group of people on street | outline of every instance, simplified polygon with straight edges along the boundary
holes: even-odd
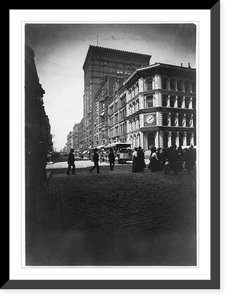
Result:
[[[90,167],[90,174],[95,168],[97,169],[97,173],[99,173],[99,157],[98,150],[99,149],[95,148],[93,158],[94,165],[91,169]],[[114,170],[115,159],[115,155],[112,148],[111,150],[110,148],[110,151],[108,155],[109,165],[110,163],[110,169],[111,171]]]
[[[184,149],[180,146],[181,147],[171,146],[173,147],[160,148],[156,149],[155,147],[152,147],[148,167],[151,172],[164,171],[165,174],[169,174],[172,172],[177,175],[184,169],[187,169],[187,173],[191,175],[191,171],[195,168],[196,158],[196,149],[192,146]],[[144,150],[140,147],[134,149],[132,156],[132,172],[136,173],[139,172],[143,172],[146,167]],[[75,150],[71,149],[68,158],[68,162],[67,175],[70,175],[70,170],[75,176],[75,162],[74,151]],[[90,173],[96,168],[98,174],[99,172],[99,157],[98,150],[99,149],[95,148],[93,158],[94,165],[89,169]],[[115,160],[116,157],[111,147],[108,157],[109,162],[111,171],[114,170]]]
[[[182,149],[182,147],[171,146],[173,147],[160,148],[156,149],[156,147],[152,147],[148,167],[151,172],[163,171],[164,169],[165,174],[170,174],[172,170],[173,173],[177,175],[185,168],[188,174],[191,174],[191,171],[195,168],[196,158],[196,150],[192,145],[188,148]],[[146,167],[144,157],[144,150],[140,147],[135,149],[133,153],[133,157],[132,170],[134,172],[143,172]]]
[[[175,145],[171,147],[167,147],[162,149],[160,148],[156,149],[154,146],[151,150],[150,161],[149,166],[148,166],[151,172],[161,171],[164,170],[165,174],[168,174],[172,172],[177,175],[185,168],[186,169],[188,174],[191,174],[191,171],[195,168],[196,158],[196,150],[192,145],[188,148],[182,149],[181,145],[178,149]]]

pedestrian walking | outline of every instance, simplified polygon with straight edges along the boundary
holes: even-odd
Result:
[[[149,170],[150,168],[151,172],[154,172],[159,171],[159,160],[157,156],[156,149],[154,146],[151,150],[150,161],[149,166]]]
[[[144,153],[142,148],[141,147],[140,145],[137,152],[137,160],[138,168],[138,172],[143,172],[146,167]]]
[[[75,165],[74,161],[75,163],[75,158],[73,153],[74,151],[74,149],[71,149],[69,154],[68,157],[68,162],[67,160],[68,166],[67,171],[67,175],[70,175],[71,166],[72,168],[72,174],[75,175]]]
[[[108,156],[109,161],[110,165],[110,170],[113,170],[114,168],[115,159],[115,155],[112,148],[111,147],[110,152]]]
[[[132,172],[138,172],[138,164],[137,157],[138,153],[137,152],[137,148],[134,148],[134,152],[132,154],[133,158],[132,167]]]
[[[195,162],[196,158],[195,151],[193,146],[191,146],[185,153],[185,166],[187,170],[187,173],[190,174],[192,173],[190,172],[194,169],[195,165]]]
[[[99,151],[97,150],[99,149],[95,148],[93,158],[94,165],[90,170],[90,174],[96,167],[97,169],[97,173],[99,173],[99,156],[97,152]]]
[[[170,164],[168,160],[169,159],[166,159],[164,165],[164,170],[165,172],[163,173],[167,174],[171,174],[170,169]]]
[[[179,170],[178,157],[178,153],[176,147],[176,145],[175,145],[171,147],[170,146],[169,159],[170,165],[170,169],[175,173],[173,174],[179,175]]]

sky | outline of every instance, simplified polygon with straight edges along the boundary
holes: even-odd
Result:
[[[194,69],[196,66],[196,25],[183,23],[179,24],[175,23],[153,24],[108,24],[48,23],[50,24],[42,23],[38,24],[30,23],[25,24],[25,43],[33,49],[35,53],[35,61],[40,82],[45,91],[44,100],[45,110],[49,118],[51,127],[51,132],[54,136],[53,140],[54,148],[58,151],[64,148],[67,140],[67,135],[72,130],[75,123],[79,123],[83,116],[84,73],[82,67],[85,60],[89,45],[93,45],[151,55],[150,65],[156,62],[178,65],[188,66],[189,62]]]

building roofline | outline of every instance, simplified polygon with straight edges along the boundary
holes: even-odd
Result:
[[[83,69],[84,69],[88,58],[92,50],[92,49],[105,50],[112,51],[120,53],[129,54],[137,55],[138,56],[149,57],[149,61],[151,59],[151,55],[145,54],[129,51],[117,49],[104,47],[93,45],[89,45],[88,51],[83,65]]]
[[[136,69],[130,76],[130,77],[125,80],[124,85],[126,85],[134,76],[140,72],[154,68],[162,66],[165,67],[179,68],[177,69],[181,70],[192,70],[192,71],[196,70],[196,68],[188,67],[181,66],[168,64],[164,63],[157,63],[144,67]]]

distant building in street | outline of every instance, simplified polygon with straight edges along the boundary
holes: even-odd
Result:
[[[73,148],[74,150],[78,150],[79,148],[79,128],[80,124],[78,123],[76,123],[73,127]]]
[[[72,132],[71,130],[67,136],[67,141],[66,145],[67,149],[67,152],[71,152],[70,151],[73,147],[73,131]]]
[[[125,82],[126,92],[127,118],[127,142],[131,143],[132,147],[136,147],[140,146],[145,149],[149,149],[154,145],[156,148],[176,145],[177,146],[183,146],[196,145],[196,69],[191,68],[190,65],[187,67],[171,65],[160,63],[156,63],[147,67],[137,69]]]
[[[151,56],[149,55],[107,48],[95,46],[90,45],[83,65],[84,75],[84,85],[83,108],[83,113],[85,132],[85,145],[89,146],[93,146],[94,142],[94,136],[93,109],[93,101],[96,94],[100,86],[102,81],[106,75],[115,77],[119,79],[124,79],[129,77],[136,69],[149,65],[149,63]]]
[[[43,185],[46,180],[46,170],[45,170],[47,159],[47,155],[52,152],[52,142],[51,129],[48,116],[46,114],[43,101],[43,97],[45,92],[40,83],[34,59],[35,55],[33,50],[27,45],[25,47],[25,167],[26,191],[32,190]]]
[[[108,101],[109,99],[112,95],[115,90],[116,86],[119,86],[120,82],[122,83],[122,80],[119,81],[118,77],[110,76],[105,76],[101,83],[101,84],[93,100],[93,147],[101,145],[105,145],[109,143],[108,136]]]
[[[123,84],[121,85],[116,85],[114,91],[113,95],[111,97],[108,102],[108,137],[109,143],[120,142],[126,142],[127,140],[127,123],[126,119],[127,115],[126,110],[126,90],[124,85]]]
[[[79,124],[79,149],[82,153],[86,147],[85,146],[84,141],[85,143],[85,137],[84,139],[85,135],[84,124],[84,119],[82,118]]]

